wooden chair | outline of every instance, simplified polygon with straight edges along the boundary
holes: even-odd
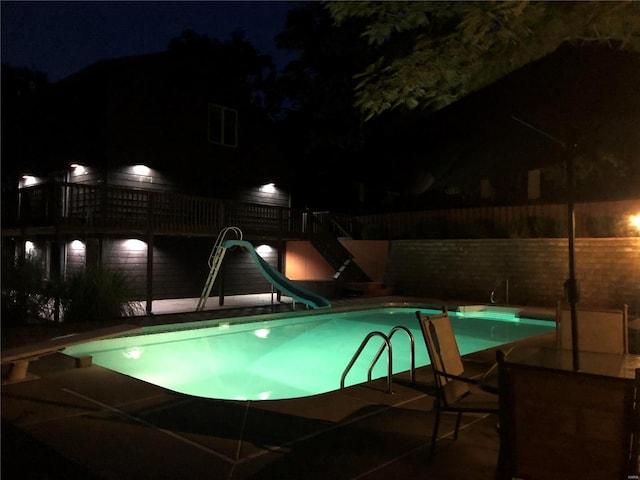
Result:
[[[577,309],[578,344],[578,350],[591,352],[629,354],[628,335],[628,306],[624,305],[623,310],[597,310],[581,308]],[[556,316],[557,325],[556,334],[558,348],[567,349],[572,349],[571,314],[569,309],[559,303],[557,307]]]
[[[500,458],[497,478],[510,480],[514,478],[556,480],[614,480],[638,478],[638,413],[635,404],[636,390],[640,384],[640,368],[635,373],[635,380],[591,374],[578,371],[556,369],[508,362],[502,352],[497,351],[499,379],[500,417]]]
[[[457,414],[453,440],[457,439],[462,413],[499,413],[498,395],[484,392],[478,388],[481,384],[486,375],[482,375],[477,377],[465,376],[464,367],[458,346],[447,311],[443,308],[443,313],[427,316],[418,311],[416,313],[426,345],[434,376],[436,390],[435,417],[428,460],[432,459],[437,439],[441,412],[451,412]]]

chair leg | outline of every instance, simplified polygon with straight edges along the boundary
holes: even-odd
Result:
[[[455,428],[453,438],[455,440],[457,440],[459,428],[461,423],[462,413],[463,412],[458,412],[457,414]]]
[[[440,417],[440,408],[438,402],[436,405],[436,412],[432,433],[430,449],[428,458],[428,462],[431,462],[434,454],[438,431],[439,427]]]

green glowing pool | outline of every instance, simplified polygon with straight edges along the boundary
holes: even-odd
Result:
[[[258,316],[235,323],[238,318],[221,321],[144,328],[142,334],[91,342],[67,348],[64,353],[74,356],[92,355],[94,364],[185,394],[221,399],[248,400],[265,400],[302,397],[339,389],[344,370],[366,336],[374,330],[387,334],[393,327],[404,326],[412,332],[416,344],[415,359],[416,367],[430,364],[415,315],[416,307],[386,307],[352,311],[337,311],[332,313]],[[555,322],[517,317],[515,310],[450,312],[453,327],[463,355],[547,332],[555,328]],[[374,337],[368,343],[346,378],[345,386],[366,382],[370,363],[383,343],[382,338]],[[410,369],[410,339],[404,331],[398,331],[392,336],[393,370],[396,374]],[[387,354],[379,359],[373,371],[373,379],[387,375]],[[419,308],[426,313],[437,313],[437,310]]]

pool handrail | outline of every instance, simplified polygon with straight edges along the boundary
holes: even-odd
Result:
[[[347,374],[351,369],[370,340],[376,336],[382,337],[384,343],[379,349],[369,367],[367,381],[372,381],[372,370],[386,347],[388,351],[387,380],[387,393],[392,394],[393,392],[392,386],[393,368],[393,356],[391,339],[394,333],[400,330],[404,331],[408,334],[410,341],[410,348],[411,366],[410,370],[411,382],[415,383],[415,343],[414,338],[409,329],[403,326],[394,326],[387,335],[379,331],[372,331],[365,337],[343,372],[340,383],[340,389],[344,388]]]
[[[392,328],[387,336],[390,346],[392,336],[398,331],[404,331],[408,336],[410,343],[410,375],[411,383],[415,385],[415,340],[413,335],[411,331],[406,326],[399,325]],[[372,371],[375,365],[382,354],[387,344],[386,343],[381,346],[373,360],[369,368],[368,375],[368,381],[371,381],[372,377]]]
[[[382,337],[383,340],[388,348],[388,365],[387,388],[387,393],[393,393],[392,388],[392,347],[388,336],[379,331],[374,331],[369,333],[361,343],[358,349],[343,372],[340,383],[340,389],[344,388],[345,380],[348,373],[361,353],[364,349],[371,338],[378,336]]]

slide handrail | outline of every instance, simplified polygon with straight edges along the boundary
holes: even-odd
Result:
[[[200,311],[204,310],[212,288],[214,284],[221,264],[224,258],[226,250],[223,245],[227,236],[230,232],[234,233],[239,240],[242,240],[243,234],[239,227],[231,226],[225,228],[219,233],[213,248],[208,259],[209,273],[204,286],[195,311]]]

